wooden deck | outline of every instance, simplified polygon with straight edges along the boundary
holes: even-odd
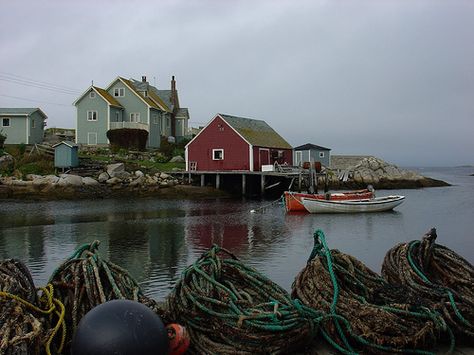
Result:
[[[327,176],[322,174],[311,173],[310,170],[297,168],[291,169],[286,168],[285,171],[242,171],[238,170],[232,171],[195,171],[195,170],[176,172],[167,172],[168,174],[179,175],[187,179],[189,183],[194,183],[198,182],[201,186],[214,185],[216,189],[227,188],[231,187],[235,191],[237,183],[239,186],[241,195],[259,194],[262,196],[277,190],[287,190],[291,189],[301,191],[305,186],[306,190],[310,184],[309,181],[311,174],[316,178],[318,176]]]

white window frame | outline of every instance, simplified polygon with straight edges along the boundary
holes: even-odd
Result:
[[[140,122],[140,113],[138,112],[134,112],[130,113],[130,122]]]
[[[113,96],[116,97],[124,97],[125,95],[125,88],[121,87],[117,87],[119,88],[114,88]]]
[[[11,127],[11,118],[9,117],[2,117],[2,127]],[[3,123],[8,122],[8,124],[6,125]]]
[[[220,148],[221,149],[213,149],[212,152],[212,160],[224,160],[224,149]],[[221,154],[221,158],[216,158],[216,153],[217,153],[220,152]]]
[[[98,111],[96,110],[88,110],[87,113],[87,121],[89,121],[94,122],[98,120]],[[95,118],[94,116],[95,113]]]
[[[93,99],[96,97],[96,93],[93,91],[92,90],[89,94],[89,96],[92,100]]]
[[[160,120],[158,114],[153,114],[152,119],[153,117],[153,123],[155,124],[159,124],[160,122]]]
[[[319,152],[319,156],[320,158],[324,158],[325,155],[324,152]]]

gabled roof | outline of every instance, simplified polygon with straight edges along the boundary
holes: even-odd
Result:
[[[52,148],[54,148],[58,146],[63,144],[67,146],[72,148],[74,147],[78,147],[78,144],[74,143],[75,142],[66,141],[62,141],[58,143],[53,145]]]
[[[284,139],[264,121],[222,114],[217,114],[235,130],[250,144],[254,146],[268,147],[277,148],[292,149],[291,145]]]
[[[150,107],[162,110],[157,103],[150,98],[145,96],[141,95],[131,80],[128,80],[121,77],[117,78],[121,81],[133,92],[144,102]]]
[[[108,104],[112,106],[123,108],[123,106],[111,95],[105,90],[101,88],[92,85],[72,103],[74,104],[72,105],[76,105],[83,97],[91,92],[91,90],[95,91],[98,95],[102,97],[107,103]]]
[[[151,91],[154,91],[168,107],[172,110],[173,108],[173,104],[171,99],[172,93],[171,95],[172,91],[170,90],[159,90],[156,88],[152,86],[151,87]]]
[[[167,112],[171,112],[170,108],[169,108],[163,100],[157,95],[155,91],[151,90],[149,90],[148,93],[149,98],[151,98],[162,110]]]
[[[112,106],[123,108],[123,106],[111,95],[104,89],[97,87],[93,87],[95,86],[91,87],[106,101]]]
[[[32,114],[37,111],[46,119],[47,119],[47,115],[39,108],[0,108],[0,115],[21,116],[28,116]]]
[[[180,108],[177,113],[176,116],[178,118],[189,118],[189,113],[188,108]]]
[[[308,150],[312,149],[319,150],[327,150],[327,151],[331,150],[330,148],[326,148],[321,146],[308,143],[294,148],[294,150]]]

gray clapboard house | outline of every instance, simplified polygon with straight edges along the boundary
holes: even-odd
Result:
[[[323,147],[318,145],[308,143],[303,145],[293,148],[294,154],[293,160],[295,165],[300,165],[305,162],[309,162],[313,161],[316,162],[320,162],[322,166],[330,167],[330,151],[331,149]]]
[[[0,133],[1,133],[7,136],[4,144],[34,144],[43,142],[44,132],[44,128],[46,124],[47,115],[39,108],[0,108]]]
[[[171,81],[171,90],[159,90],[147,82],[144,75],[141,81],[118,77],[104,89],[91,85],[74,103],[77,109],[76,126],[76,143],[88,145],[105,145],[109,143],[106,134],[108,130],[124,128],[145,129],[148,133],[147,147],[158,148],[162,137],[175,137],[178,141],[187,135],[189,115],[188,108],[180,108],[174,75]]]

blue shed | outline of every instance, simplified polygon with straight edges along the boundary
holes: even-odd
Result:
[[[318,145],[308,143],[294,148],[294,157],[293,161],[295,165],[299,165],[305,162],[309,162],[313,161],[316,162],[320,162],[322,166],[329,167],[330,165],[330,148],[326,148]]]
[[[75,167],[79,166],[78,149],[78,145],[72,142],[63,141],[53,146],[55,152],[55,168],[66,168]]]

